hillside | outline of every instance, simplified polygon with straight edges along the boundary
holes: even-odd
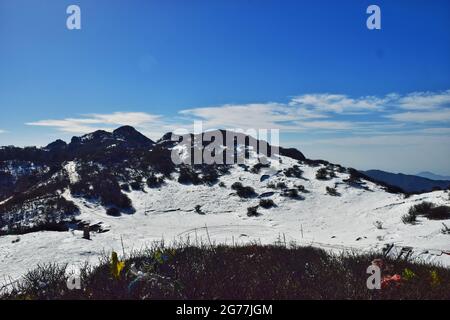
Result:
[[[393,245],[392,255],[400,254],[403,248],[408,247],[412,257],[418,257],[426,261],[450,265],[449,246],[449,235],[444,232],[442,222],[450,224],[449,220],[430,220],[425,217],[418,217],[418,224],[403,224],[402,218],[413,205],[426,201],[439,205],[450,205],[449,195],[445,190],[407,197],[401,193],[393,193],[384,185],[375,182],[354,170],[324,161],[309,160],[300,151],[280,148],[279,154],[274,154],[265,165],[258,162],[258,153],[248,145],[239,146],[238,151],[248,158],[245,164],[221,165],[174,165],[169,156],[174,148],[182,159],[188,151],[166,137],[155,142],[146,139],[128,127],[125,134],[99,132],[73,139],[70,144],[57,143],[44,148],[4,148],[0,150],[0,167],[6,183],[0,194],[0,228],[4,234],[0,238],[0,266],[3,275],[16,279],[39,263],[53,262],[68,263],[72,269],[87,261],[97,263],[98,256],[105,251],[131,252],[147,247],[154,241],[208,241],[227,244],[257,242],[269,244],[279,241],[321,247],[331,251],[353,250],[365,252],[372,250],[380,251],[388,245]],[[91,240],[82,239],[83,230],[88,225],[91,231]]]

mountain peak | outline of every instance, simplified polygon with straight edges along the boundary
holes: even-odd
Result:
[[[140,134],[134,127],[127,125],[125,125],[118,128],[113,131],[113,134]]]
[[[122,144],[134,147],[145,147],[152,146],[154,142],[139,132],[134,128],[130,126],[122,126],[112,132],[110,132],[103,130],[98,130],[94,132],[86,134],[80,137],[73,137],[71,141],[71,147],[83,145],[96,146],[100,147],[109,146],[117,144]]]
[[[131,143],[146,145],[153,145],[154,143],[153,141],[145,136],[134,128],[134,127],[126,125],[126,126],[119,127],[119,128],[113,131],[113,137],[117,139],[121,139]]]
[[[47,145],[44,149],[52,151],[57,150],[61,150],[67,147],[67,143],[64,141],[60,139],[57,139],[57,140]]]

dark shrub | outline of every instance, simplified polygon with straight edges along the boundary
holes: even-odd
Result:
[[[256,194],[253,188],[251,187],[245,187],[239,182],[234,182],[231,187],[232,189],[237,191],[237,195],[242,198],[248,198],[256,196]]]
[[[160,177],[156,177],[155,175],[151,175],[147,180],[146,182],[148,187],[151,188],[156,188],[161,186],[164,182],[164,178]]]
[[[261,208],[269,209],[276,206],[273,200],[271,199],[261,199],[259,203],[259,206],[263,207]]]
[[[117,182],[113,177],[105,175],[105,176],[100,175],[93,181],[92,190],[90,188],[86,194],[94,198],[100,198],[102,205],[107,206],[115,206],[121,209],[132,209],[131,201],[126,195],[121,192],[121,188]]]
[[[439,206],[431,209],[427,215],[426,213],[426,217],[431,220],[441,220],[450,219],[450,207],[448,206]]]
[[[106,213],[107,215],[116,217],[121,215],[120,210],[115,207],[111,207],[107,209]]]
[[[433,203],[427,202],[423,202],[413,206],[409,209],[408,214],[414,216],[424,216],[429,219],[432,220],[441,220],[450,219],[450,207],[446,206],[438,206],[436,207]]]
[[[413,214],[406,214],[402,216],[401,219],[404,224],[415,224],[417,220],[417,216]]]
[[[409,214],[412,215],[427,215],[434,206],[434,204],[429,202],[423,202],[412,206],[409,210]]]
[[[122,209],[131,209],[131,201],[126,195],[122,193],[120,188],[117,182],[107,181],[103,181],[105,182],[99,184],[95,189],[96,194],[100,195],[102,205],[106,206],[111,205],[115,206]]]
[[[259,173],[262,168],[267,168],[271,166],[268,164],[258,163],[256,164],[251,168],[250,172],[255,174]]]
[[[288,197],[293,199],[298,198],[299,198],[299,194],[297,189],[286,189],[288,190],[284,190],[284,193],[283,191],[282,196]]]
[[[258,208],[258,206],[254,206],[256,207],[248,207],[247,210],[247,216],[251,217],[255,216],[259,216],[259,214],[257,210]]]
[[[340,173],[346,173],[346,168],[340,165],[337,165],[337,171]]]
[[[243,186],[241,182],[236,182],[231,185],[231,189],[236,190],[241,189],[239,188],[243,188]]]
[[[286,177],[292,177],[301,178],[303,173],[303,172],[298,165],[295,165],[292,167],[284,170],[284,173]]]
[[[269,182],[267,185],[268,188],[274,189],[278,189],[283,190],[287,188],[287,186],[285,182],[281,181],[275,184],[274,182]]]
[[[360,172],[353,168],[348,168],[349,178],[347,179],[351,182],[359,182],[362,176]]]
[[[135,191],[139,191],[142,190],[142,183],[139,181],[134,181],[130,183],[130,185],[131,189]]]
[[[340,196],[339,192],[336,192],[338,191],[334,188],[330,187],[327,186],[326,188],[327,194],[334,196]]]
[[[120,187],[122,191],[129,192],[130,192],[130,186],[127,184],[122,184]]]
[[[218,181],[219,174],[215,167],[215,166],[210,165],[203,168],[203,174],[201,180],[204,183],[210,185],[212,185]]]
[[[317,171],[316,175],[316,179],[321,180],[327,180],[328,178],[328,173],[326,169],[327,168],[321,168]]]
[[[297,187],[298,191],[302,192],[306,192],[306,190],[304,186],[302,185],[297,185],[299,186],[295,186]]]
[[[219,186],[225,188],[226,186],[227,185],[223,182],[221,182],[220,181]]]
[[[248,186],[246,187],[244,187],[238,190],[237,191],[238,196],[242,198],[248,198],[256,196],[256,194],[253,188]]]
[[[178,182],[184,184],[192,184],[196,185],[201,183],[201,180],[196,172],[190,167],[186,166],[182,166],[181,168],[180,166],[180,176],[179,174]]]
[[[89,184],[85,183],[87,182],[82,182],[80,181],[70,185],[70,188],[69,186],[72,195],[76,197],[82,196],[89,193]]]
[[[287,187],[286,183],[284,182],[278,182],[276,186],[277,189],[286,189]]]

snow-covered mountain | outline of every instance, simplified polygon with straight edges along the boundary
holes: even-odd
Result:
[[[228,244],[252,241],[271,243],[279,241],[318,246],[335,250],[379,250],[393,243],[398,251],[409,246],[415,256],[450,265],[450,235],[443,232],[443,222],[450,226],[450,222],[419,217],[417,224],[403,224],[402,218],[412,206],[427,201],[442,206],[450,204],[448,191],[437,191],[408,197],[396,189],[375,181],[356,170],[321,160],[308,160],[299,150],[267,147],[275,151],[261,163],[260,147],[265,143],[246,136],[246,143],[236,146],[236,153],[246,157],[245,164],[175,165],[170,155],[174,149],[181,159],[190,156],[186,146],[171,140],[168,133],[155,143],[130,127],[122,127],[113,132],[99,131],[80,137],[74,137],[69,144],[59,140],[43,148],[26,148],[4,147],[0,149],[0,268],[2,275],[17,277],[37,264],[47,262],[63,262],[75,266],[86,261],[96,262],[100,253],[110,250],[129,252],[149,245],[155,240],[176,241],[181,239],[192,242],[209,240]],[[91,230],[91,240],[82,239],[82,230],[87,225]],[[207,144],[191,146],[204,148]],[[230,133],[226,131],[219,131],[225,136]],[[259,148],[251,148],[256,141]]]

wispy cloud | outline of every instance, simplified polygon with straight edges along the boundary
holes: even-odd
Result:
[[[290,110],[281,104],[273,103],[264,103],[258,104],[235,105],[226,105],[215,107],[197,108],[184,110],[180,111],[180,114],[188,118],[202,120],[205,127],[210,129],[223,127],[226,128],[247,128],[252,123],[257,126],[263,128],[271,128],[275,122],[284,128],[289,129],[290,125],[282,125],[282,124],[296,119],[292,114],[292,110]]]
[[[450,109],[445,109],[440,110],[432,109],[427,111],[413,112],[394,113],[396,114],[385,115],[386,117],[397,121],[422,123],[427,122],[450,122]]]
[[[158,122],[160,116],[139,112],[116,112],[109,114],[92,114],[86,115],[80,118],[68,118],[60,120],[38,120],[40,121],[25,123],[28,125],[37,126],[54,127],[61,131],[71,133],[85,133],[93,130],[94,129],[99,129],[111,126],[126,125],[141,126],[147,124]]]
[[[445,128],[443,127],[437,127],[435,128],[430,128],[422,129],[423,134],[424,133],[433,134],[446,134],[450,135],[450,127]]]
[[[289,106],[303,108],[301,109],[313,110],[321,112],[343,113],[350,112],[372,111],[377,110],[381,110],[388,99],[388,97],[380,98],[372,96],[368,96],[356,98],[352,98],[346,95],[340,94],[308,94],[295,97],[289,102]]]
[[[27,125],[46,127],[51,127],[66,133],[83,134],[99,129],[110,130],[122,125],[132,125],[152,138],[180,127],[191,128],[194,120],[202,120],[204,130],[221,128],[230,129],[240,128],[245,129],[278,129],[285,132],[311,133],[315,132],[324,133],[346,132],[347,135],[389,135],[409,131],[431,134],[437,134],[436,128],[441,128],[439,134],[449,132],[441,129],[443,123],[450,123],[450,90],[439,92],[415,92],[403,95],[393,93],[378,97],[374,96],[351,97],[343,94],[332,94],[328,93],[299,95],[292,98],[286,103],[267,102],[263,103],[239,104],[229,104],[218,106],[192,108],[179,111],[178,123],[165,116],[141,112],[116,112],[108,114],[89,114],[74,118],[40,120],[27,123]],[[441,126],[431,126],[435,122]]]
[[[340,130],[351,129],[353,126],[352,122],[328,120],[318,120],[321,119],[327,119],[331,117],[325,114],[304,108],[294,107],[288,104],[272,103],[263,103],[259,104],[233,105],[226,105],[217,107],[199,108],[184,110],[179,113],[190,118],[199,119],[203,121],[204,127],[208,129],[227,128],[231,128],[278,129],[289,132],[302,132],[310,129],[333,130]]]
[[[159,129],[163,130],[166,125],[161,116],[142,112],[115,112],[110,114],[92,114],[84,115],[78,118],[67,118],[59,120],[52,119],[42,120],[26,123],[28,125],[32,126],[51,127],[65,133],[78,134],[83,134],[98,130],[111,130],[124,125],[130,125],[142,130],[151,137],[164,131],[159,131]],[[156,132],[152,130],[156,128]]]
[[[425,110],[434,109],[442,107],[450,106],[450,90],[439,92],[414,92],[407,95],[403,97],[398,96],[398,106],[401,108],[411,110]]]
[[[196,108],[181,111],[182,115],[203,120],[206,127],[211,128],[225,127],[230,128],[277,128],[281,130],[292,132],[300,132],[316,130],[326,131],[345,130],[366,133],[370,131],[395,129],[407,126],[411,123],[440,122],[448,122],[450,118],[450,90],[440,92],[415,92],[404,95],[393,93],[378,97],[374,96],[365,96],[353,98],[343,94],[332,94],[328,93],[316,94],[307,94],[293,97],[288,103],[268,103],[237,105],[225,105],[216,107]],[[371,120],[362,120],[358,117],[365,115]]]

